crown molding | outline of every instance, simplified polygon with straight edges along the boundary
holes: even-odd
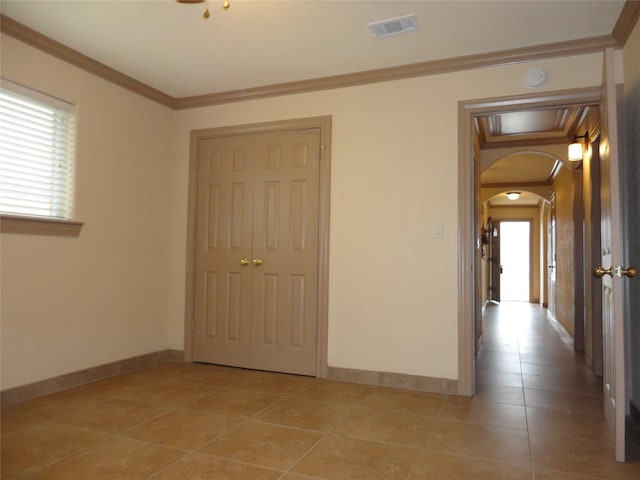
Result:
[[[0,13],[0,31],[5,34],[55,57],[106,80],[170,108],[174,108],[175,99],[170,96],[85,55],[58,42]]]
[[[627,0],[613,29],[612,36],[615,40],[618,47],[623,48],[632,32],[640,16],[640,1],[636,0]]]
[[[600,52],[609,47],[618,46],[612,36],[608,35],[577,40],[568,41],[474,55],[418,63],[313,79],[211,94],[179,98],[175,102],[174,109],[187,109],[276,96],[297,94],[330,89],[340,88],[439,74],[519,63],[544,58],[569,56]]]
[[[608,35],[493,52],[418,63],[304,80],[188,97],[175,98],[118,71],[54,40],[0,13],[0,31],[44,52],[138,94],[170,108],[177,110],[196,108],[257,99],[363,85],[417,77],[514,64],[544,58],[571,56],[599,52],[609,47],[615,47],[619,45],[612,35]],[[625,6],[624,13],[629,5],[633,8],[640,2],[629,2]]]

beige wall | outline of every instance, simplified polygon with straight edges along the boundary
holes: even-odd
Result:
[[[560,322],[570,335],[574,335],[574,248],[573,200],[574,196],[573,173],[569,168],[564,167],[560,169],[558,176],[554,179],[553,186],[556,196],[555,205],[556,227],[556,279],[555,304],[548,306],[556,319]]]
[[[164,348],[182,349],[184,335],[187,172],[190,130],[203,128],[322,115],[333,115],[328,359],[330,366],[405,373],[453,379],[457,377],[457,209],[457,198],[457,101],[532,92],[522,85],[525,72],[533,65],[546,69],[548,80],[542,90],[557,90],[599,85],[601,76],[601,55],[597,54],[484,69],[350,88],[172,112],[3,36],[2,40],[2,73],[7,77],[79,105],[77,219],[87,222],[79,240],[2,235],[2,389]],[[433,239],[433,224],[444,222],[444,239]]]
[[[601,329],[601,313],[600,296],[601,282],[591,274],[595,266],[600,264],[600,221],[599,217],[600,209],[599,200],[594,203],[593,199],[599,199],[600,180],[598,175],[599,171],[592,155],[593,150],[590,146],[583,158],[582,170],[584,225],[584,245],[583,266],[585,274],[584,296],[585,314],[585,359],[590,366],[594,368],[594,350],[593,346],[594,336],[593,328],[594,316],[594,308],[598,309],[596,313],[597,327]],[[596,335],[597,342],[601,342],[601,335]],[[593,234],[592,229],[597,230],[596,235]]]
[[[172,256],[167,238],[170,197],[165,193],[171,190],[171,136],[173,112],[2,35],[1,70],[3,77],[76,104],[78,113],[76,194],[76,219],[86,222],[79,239],[7,234],[1,236],[1,320],[2,390],[78,370],[168,348],[170,270],[168,260]]]

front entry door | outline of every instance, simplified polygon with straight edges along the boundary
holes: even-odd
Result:
[[[198,146],[198,190],[195,267],[195,284],[194,361],[309,375],[315,375],[317,367],[318,214],[320,132],[318,128],[201,139]]]

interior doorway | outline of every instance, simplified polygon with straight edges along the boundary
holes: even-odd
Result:
[[[461,246],[458,258],[458,291],[459,349],[458,394],[465,396],[475,395],[475,355],[476,349],[475,326],[482,315],[482,305],[479,301],[482,282],[482,241],[481,236],[483,216],[482,212],[480,176],[481,166],[480,144],[474,141],[477,135],[478,123],[476,119],[498,114],[514,113],[514,118],[522,113],[527,118],[532,111],[534,116],[540,114],[541,118],[546,118],[550,110],[558,108],[577,109],[588,106],[600,105],[600,88],[587,88],[561,92],[475,100],[459,102],[459,148],[458,179],[459,205],[469,205],[459,211],[459,240]],[[536,132],[532,131],[529,145],[534,145]],[[493,147],[508,147],[496,141]],[[522,149],[523,145],[521,141],[516,147]],[[559,155],[553,155],[558,159],[563,158]],[[564,150],[566,156],[566,144]]]
[[[531,226],[529,221],[517,221],[505,220],[500,222],[500,232],[501,236],[500,249],[500,256],[502,272],[501,285],[501,301],[507,301],[530,302],[531,244],[530,240]]]
[[[615,197],[614,207],[619,198],[611,193],[619,188],[615,107],[616,91],[612,73],[613,58],[612,49],[607,49],[604,58],[605,62],[603,86],[599,89],[582,89],[547,94],[509,97],[463,102],[459,102],[459,203],[469,205],[468,213],[459,215],[461,248],[459,258],[459,394],[464,395],[475,395],[476,387],[474,326],[481,311],[477,303],[481,255],[477,232],[481,232],[480,199],[481,151],[486,142],[478,136],[477,119],[508,114],[514,112],[526,116],[535,110],[539,111],[549,107],[570,106],[593,108],[600,118],[586,119],[582,128],[576,123],[572,131],[575,139],[577,129],[587,129],[587,151],[583,151],[583,161],[592,157],[589,145],[601,136],[600,154],[602,165],[599,190],[589,190],[604,203]],[[611,302],[612,308],[607,308],[605,288],[603,286],[602,297],[604,364],[604,387],[607,409],[607,422],[615,439],[615,459],[624,462],[625,442],[625,411],[626,401],[624,386],[628,371],[625,367],[625,350],[622,346],[620,335],[623,331],[622,306]],[[564,229],[560,221],[561,210],[556,209],[557,260],[565,259],[568,267],[563,269],[558,263],[556,276],[558,284],[565,273],[569,279],[561,284],[569,288],[557,292],[557,303],[564,303],[564,308],[556,309],[568,314],[561,324],[567,332],[571,344],[574,338],[576,301],[572,286],[582,287],[589,280],[593,280],[590,274],[594,267],[588,260],[583,243],[561,252],[562,239],[584,234],[585,228],[577,232],[570,228]],[[611,249],[602,248],[602,254],[591,260],[601,260],[601,265],[622,265],[622,250],[621,242],[620,212],[616,207],[610,223],[603,208],[599,218],[591,218],[591,225],[601,223],[603,234],[602,247],[605,235],[617,241]],[[566,154],[555,157],[570,167],[562,180],[565,185],[578,185],[578,189],[565,188],[566,197],[575,199],[585,191],[584,180],[588,170],[580,170],[566,161]],[[566,202],[564,214],[567,219],[580,219],[574,225],[584,222],[583,213],[571,209],[571,202]],[[579,301],[580,312],[585,314],[585,329],[590,329],[589,316],[593,313],[590,302]],[[615,334],[608,335],[605,318],[609,313]],[[584,197],[579,197],[576,204],[590,210],[590,205],[584,205]],[[618,281],[619,299],[623,303],[625,294]],[[583,354],[572,348],[570,354],[574,358]],[[607,270],[612,277],[623,267]],[[610,152],[611,164],[607,164],[605,158]],[[607,143],[607,133],[612,134],[611,143]],[[604,178],[605,173],[611,180],[608,185]],[[611,251],[620,258],[609,258]],[[489,148],[498,148],[495,143]]]

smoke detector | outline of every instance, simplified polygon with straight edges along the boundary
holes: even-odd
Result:
[[[412,32],[418,30],[418,26],[416,20],[415,15],[411,14],[400,17],[380,21],[367,24],[367,26],[375,38],[382,38],[398,34]]]

